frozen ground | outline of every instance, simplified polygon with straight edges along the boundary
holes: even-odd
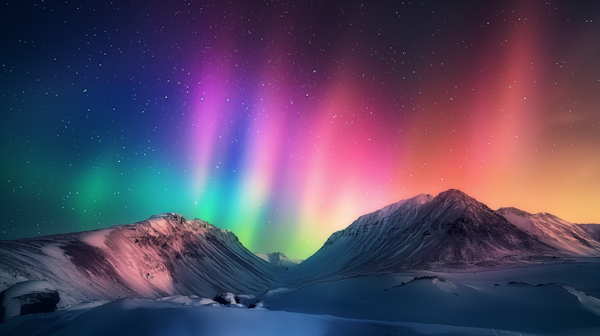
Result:
[[[75,304],[55,312],[12,318],[0,325],[0,335],[270,335],[600,335],[600,259],[589,259],[585,261],[530,266],[511,269],[484,271],[479,269],[447,272],[418,271],[388,274],[373,274],[296,286],[292,283],[283,281],[277,287],[263,293],[239,293],[245,307],[223,306],[209,299],[192,296],[171,296],[155,300],[130,298],[109,302],[96,302]],[[260,300],[257,309],[247,309],[249,305]]]
[[[562,332],[573,333],[573,329],[592,328],[589,335],[600,335],[600,301],[585,291],[598,292],[600,270],[597,263],[538,266],[496,271],[447,273],[419,272],[359,276],[340,280],[326,281],[264,296],[264,302],[269,309],[375,320],[413,322],[501,329],[544,334]]]
[[[9,320],[0,326],[0,335],[62,335],[66,336],[97,335],[148,335],[294,335],[527,335],[521,333],[485,328],[477,328],[366,320],[341,318],[328,315],[318,315],[220,306],[213,303],[203,306],[199,300],[191,300],[186,297],[172,297],[165,300],[156,300],[127,298],[90,308],[89,305],[51,313],[32,315]]]

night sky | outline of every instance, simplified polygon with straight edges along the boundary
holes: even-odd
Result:
[[[458,188],[491,207],[513,206],[529,212],[549,212],[574,223],[600,223],[600,3],[596,1],[183,1],[16,1],[0,4],[0,135],[2,224],[0,239],[11,239],[93,229],[140,221],[155,213],[176,212],[232,230],[252,252],[280,252],[303,259],[315,252],[333,232],[347,227],[355,218],[391,203],[423,193],[435,194],[450,188]]]

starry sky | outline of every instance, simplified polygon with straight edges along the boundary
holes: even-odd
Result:
[[[306,258],[319,249],[330,234],[351,224],[358,216],[421,193],[435,194],[450,188],[458,188],[491,207],[513,206],[532,213],[545,211],[576,223],[600,223],[600,19],[599,1],[209,1],[46,1],[11,0],[0,3],[0,137],[2,222],[0,240],[94,229],[140,221],[155,213],[176,212],[232,230],[253,253],[280,251],[297,258]]]

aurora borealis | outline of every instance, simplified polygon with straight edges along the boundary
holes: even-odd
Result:
[[[513,206],[529,212],[548,212],[576,223],[600,223],[600,151],[600,6],[597,2],[493,1],[392,1],[388,2],[332,1],[136,1],[125,4],[107,1],[9,1],[0,5],[1,44],[0,73],[2,207],[4,214],[0,239],[10,239],[100,228],[143,220],[156,213],[175,212],[232,230],[253,253],[281,251],[294,258],[307,258],[319,248],[331,233],[344,228],[359,216],[404,198],[458,188],[491,207]]]

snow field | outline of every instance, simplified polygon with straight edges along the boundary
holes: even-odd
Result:
[[[24,335],[36,333],[53,336],[140,335],[146,336],[161,335],[209,335],[213,336],[226,335],[297,335],[301,336],[342,335],[494,335],[530,335],[488,328],[478,328],[351,319],[328,316],[221,306],[199,306],[189,302],[199,302],[203,299],[187,298],[173,296],[156,300],[130,298],[118,300],[98,306],[77,310],[64,310],[53,313],[25,316],[13,319],[0,325],[0,335]]]

